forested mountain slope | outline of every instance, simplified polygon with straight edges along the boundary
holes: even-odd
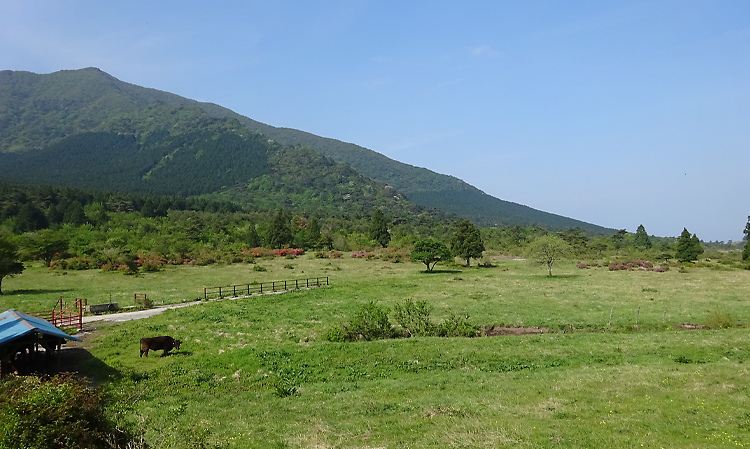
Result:
[[[144,136],[113,132],[88,132],[71,135],[43,149],[16,153],[0,153],[1,179],[9,182],[169,195],[191,196],[208,195],[249,205],[260,210],[270,210],[282,207],[304,213],[368,215],[378,207],[397,217],[422,213],[422,209],[385,184],[363,176],[348,165],[333,161],[306,147],[285,147],[259,134],[244,130],[245,136],[235,131],[202,126],[188,132],[172,135],[162,129]]]
[[[240,115],[228,109],[209,103],[201,103],[200,106],[210,114],[219,117],[233,117],[249,128],[258,131],[282,144],[305,145],[336,161],[348,163],[366,176],[383,181],[406,194],[408,199],[425,208],[436,208],[468,218],[480,226],[538,225],[553,230],[560,230],[579,227],[592,234],[612,234],[614,230],[562,216],[537,210],[527,206],[498,199],[455,177],[436,173],[428,169],[409,165],[396,161],[376,152],[357,145],[289,128],[277,128]]]
[[[435,208],[467,217],[481,226],[539,225],[555,231],[579,226],[592,234],[609,234],[613,230],[495,198],[456,178],[398,162],[371,150],[355,145],[288,128],[276,128],[245,117],[215,104],[201,103],[172,94],[123,82],[95,68],[89,68],[42,75],[26,72],[0,71],[0,153],[25,153],[32,150],[42,150],[47,158],[62,148],[54,146],[64,141],[64,147],[70,147],[73,142],[67,140],[78,134],[91,132],[116,133],[135,136],[139,145],[150,148],[144,158],[168,157],[153,148],[167,149],[186,144],[177,135],[192,132],[205,126],[224,127],[222,132],[238,132],[231,126],[243,127],[260,133],[284,146],[306,146],[337,162],[349,164],[366,177],[381,181],[406,194],[408,199],[425,208]],[[195,190],[192,186],[179,182],[179,191],[167,192],[162,189],[167,183],[158,179],[147,179],[151,173],[145,160],[133,161],[122,155],[119,161],[126,164],[146,164],[129,168],[137,171],[151,191],[161,193],[185,193]],[[221,170],[228,170],[228,180],[219,187],[226,187],[236,180],[231,173],[233,169],[205,158],[197,165],[208,163],[206,170],[218,177]],[[189,153],[197,161],[207,148],[208,141],[198,135],[196,144],[176,157],[185,157]],[[32,170],[34,164],[40,164],[38,157],[18,157],[4,163],[14,163],[19,171]],[[158,168],[163,173],[188,163],[185,159]],[[158,142],[139,141],[155,133],[160,135]],[[112,177],[127,183],[122,177],[135,175],[113,172]],[[237,198],[247,197],[246,192],[237,190]],[[124,154],[135,151],[135,147],[127,147]],[[80,138],[91,141],[92,135]],[[196,113],[198,107],[207,114]],[[138,154],[143,153],[143,147],[139,147]]]

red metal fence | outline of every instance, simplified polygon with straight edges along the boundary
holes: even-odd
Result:
[[[49,310],[29,313],[29,315],[44,319],[59,328],[69,328],[82,329],[82,317],[84,308],[87,300],[82,298],[76,298],[72,305],[66,306],[61,296],[53,309]]]
[[[329,285],[329,277],[320,277],[318,278],[312,278],[282,281],[276,281],[254,284],[246,284],[204,288],[204,300],[216,298],[221,298],[225,296],[231,297],[235,297],[239,295],[249,295],[255,293],[262,293],[268,291],[284,291],[294,289],[305,288],[313,286]]]

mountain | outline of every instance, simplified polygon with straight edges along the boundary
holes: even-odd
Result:
[[[263,134],[255,140],[294,148],[310,148],[336,163],[347,164],[366,177],[379,181],[405,194],[409,201],[428,209],[438,209],[468,218],[480,226],[537,225],[553,230],[579,227],[592,234],[612,234],[613,230],[495,198],[457,178],[399,162],[366,148],[288,128],[277,128],[254,120],[212,103],[202,103],[172,94],[123,82],[96,68],[89,68],[42,75],[26,72],[0,71],[0,157],[0,163],[9,164],[29,170],[61,148],[54,145],[72,146],[72,137],[84,133],[110,133],[136,136],[140,139],[159,133],[161,141],[150,146],[160,146],[164,151],[177,143],[178,135],[185,137],[200,127],[213,127],[214,132],[243,134],[242,128]],[[249,199],[254,195],[235,189],[233,197]],[[134,169],[143,177],[147,175],[149,165],[144,160],[144,165]],[[178,192],[155,190],[159,193],[175,193],[193,191],[182,186]],[[169,156],[155,151],[147,152],[151,158]],[[214,176],[228,167],[213,167]],[[210,145],[204,140],[203,155]],[[43,156],[24,156],[25,153],[36,153]],[[196,159],[198,149],[191,156]],[[203,158],[202,165],[211,158]],[[152,189],[159,183],[151,182]],[[283,183],[276,186],[283,189]]]

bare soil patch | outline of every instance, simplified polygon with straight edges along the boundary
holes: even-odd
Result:
[[[514,336],[538,334],[548,333],[549,329],[545,327],[533,327],[511,326],[494,326],[492,327],[483,327],[482,330],[484,335],[489,337],[494,336],[505,336],[509,335]]]
[[[688,323],[682,323],[677,326],[678,327],[684,329],[692,330],[701,329],[706,329],[706,326],[704,325]]]

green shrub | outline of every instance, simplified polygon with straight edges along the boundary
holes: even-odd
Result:
[[[347,340],[345,331],[340,328],[336,327],[331,329],[327,332],[325,336],[326,340],[333,342],[344,342]]]
[[[265,272],[268,270],[264,267],[259,265],[255,265],[253,268],[253,271],[260,272]]]
[[[706,324],[710,329],[719,329],[732,328],[736,326],[736,322],[733,316],[727,312],[718,308],[717,308],[708,314]]]
[[[390,338],[393,334],[392,328],[388,318],[388,308],[380,307],[373,301],[362,306],[345,328],[346,339],[351,341],[356,340],[370,340]]]
[[[284,267],[286,269],[294,269],[294,265],[290,264],[285,264]]]
[[[475,337],[479,335],[480,328],[468,322],[469,316],[467,315],[457,315],[451,314],[451,316],[441,323],[438,327],[436,334],[443,337]]]
[[[274,394],[279,397],[287,397],[292,396],[297,394],[298,388],[293,381],[287,378],[283,377],[278,377],[274,383]]]
[[[414,302],[409,298],[403,307],[397,304],[394,309],[396,321],[405,329],[410,336],[429,336],[434,335],[436,328],[434,324],[430,322],[430,316],[431,310],[426,301],[420,301]]]
[[[0,381],[0,447],[6,449],[85,448],[134,447],[135,442],[129,434],[119,429],[111,419],[104,413],[103,403],[103,392],[99,389],[90,389],[86,379],[77,379],[69,375],[60,375],[45,379],[33,376],[21,377],[9,376]]]

